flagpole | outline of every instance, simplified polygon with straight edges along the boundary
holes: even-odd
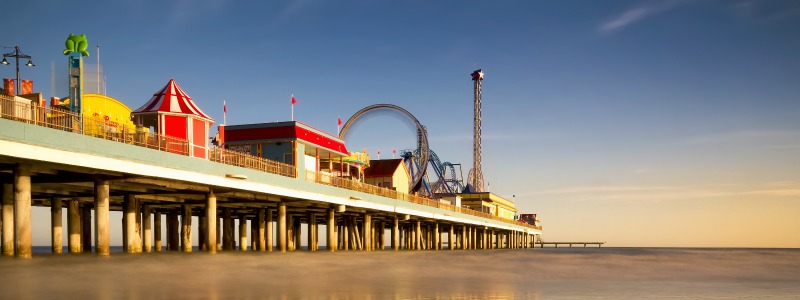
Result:
[[[224,99],[223,104],[224,110],[223,125],[226,125],[227,110],[226,107],[226,102]]]
[[[292,101],[291,102],[291,120],[294,121],[294,98],[292,93],[291,97]]]

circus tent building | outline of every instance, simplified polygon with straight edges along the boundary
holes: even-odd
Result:
[[[209,143],[209,129],[214,121],[198,107],[192,100],[176,83],[173,78],[161,89],[146,103],[130,114],[135,117],[135,123],[140,126],[149,127],[161,136],[165,137],[166,147],[171,151],[186,153],[190,156],[206,159],[208,155]]]

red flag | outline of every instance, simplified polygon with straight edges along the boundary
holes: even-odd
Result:
[[[227,113],[226,107],[226,103],[224,100],[223,105],[223,112],[226,113]]]
[[[396,154],[396,150],[393,149],[392,152],[394,154]]]
[[[292,94],[291,99],[291,104],[293,105],[297,103],[297,100],[296,99]]]
[[[340,125],[338,126],[342,125],[342,121],[340,117],[337,117],[337,125]]]
[[[380,150],[377,150],[377,154],[380,155]]]

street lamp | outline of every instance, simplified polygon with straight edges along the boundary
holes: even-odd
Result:
[[[16,89],[15,94],[20,95],[20,85],[19,64],[19,58],[26,58],[30,60],[24,65],[31,67],[36,66],[32,62],[32,56],[21,53],[20,52],[19,46],[15,46],[13,52],[3,54],[3,59],[0,64],[7,65],[10,63],[5,58],[11,57],[15,57],[16,73]],[[5,48],[12,48],[10,47],[2,47]]]

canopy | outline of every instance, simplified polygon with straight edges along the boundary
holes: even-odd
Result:
[[[170,79],[166,86],[156,92],[150,100],[142,106],[134,111],[132,114],[155,113],[173,113],[191,115],[205,120],[214,121],[209,116],[205,114],[179,86],[175,83],[174,79]]]

